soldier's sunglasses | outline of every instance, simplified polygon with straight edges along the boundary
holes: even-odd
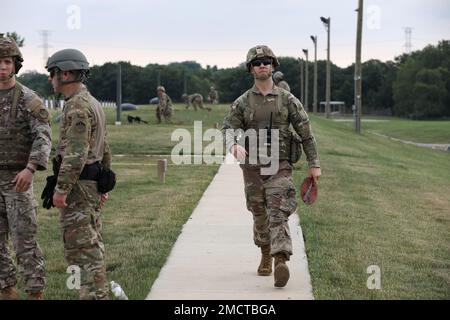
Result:
[[[49,72],[50,74],[50,78],[52,78],[56,75],[57,71],[57,70],[55,67],[53,70],[52,68]]]
[[[262,63],[265,66],[273,64],[272,63],[272,59],[258,59],[251,61],[251,65],[254,67],[259,67]]]

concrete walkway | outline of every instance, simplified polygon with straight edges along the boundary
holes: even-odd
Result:
[[[288,264],[291,276],[286,288],[274,288],[273,283],[273,275],[268,277],[258,276],[256,271],[260,260],[260,250],[254,245],[252,237],[252,214],[246,210],[242,172],[237,164],[228,164],[232,160],[228,157],[207,189],[176,242],[167,261],[153,285],[146,299],[158,300],[250,300],[313,299],[312,291],[302,235],[297,214],[292,215],[289,222],[293,243],[294,254]]]

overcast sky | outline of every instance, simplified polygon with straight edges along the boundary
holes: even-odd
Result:
[[[357,0],[208,0],[119,0],[70,0],[43,0],[35,1],[19,0],[9,1],[1,0],[0,8],[2,15],[0,22],[0,32],[15,31],[25,38],[25,45],[22,49],[25,60],[24,70],[34,69],[42,72],[44,63],[41,30],[49,30],[49,54],[61,49],[73,47],[83,51],[92,65],[123,60],[142,66],[152,63],[165,64],[176,61],[194,60],[204,65],[216,65],[220,68],[233,67],[244,61],[248,49],[258,44],[268,44],[277,55],[299,57],[303,48],[309,48],[312,60],[314,48],[309,35],[318,35],[318,59],[326,59],[326,31],[319,16],[331,17],[331,60],[343,68],[349,65],[355,60],[356,18]],[[404,52],[406,26],[412,28],[412,50],[421,49],[428,44],[437,44],[439,40],[450,39],[450,0],[364,0],[363,61],[374,58],[384,61],[389,60]]]

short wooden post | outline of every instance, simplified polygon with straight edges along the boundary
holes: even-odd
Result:
[[[165,183],[165,176],[167,169],[167,159],[160,159],[159,158],[157,167],[158,173],[158,175],[160,182]]]

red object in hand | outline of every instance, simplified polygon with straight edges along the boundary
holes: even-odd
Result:
[[[317,185],[314,180],[314,178],[310,176],[304,179],[301,185],[300,192],[301,190],[301,197],[303,201],[306,205],[312,205],[315,201],[317,198],[318,192]]]

